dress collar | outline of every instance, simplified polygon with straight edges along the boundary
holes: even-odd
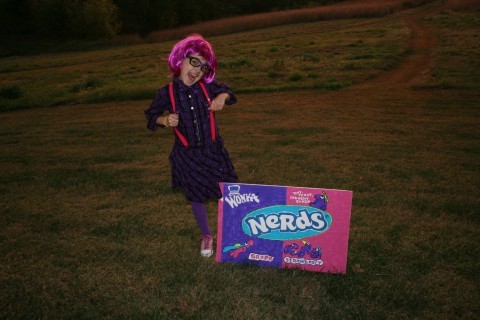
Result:
[[[183,92],[190,91],[195,93],[196,95],[200,89],[199,87],[199,83],[197,82],[191,86],[190,87],[184,84],[182,80],[175,76],[173,79],[173,82],[177,84],[179,90]]]

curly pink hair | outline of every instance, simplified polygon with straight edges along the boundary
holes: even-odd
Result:
[[[218,65],[215,53],[210,43],[205,40],[200,34],[191,34],[182,40],[176,43],[173,47],[168,59],[168,65],[175,76],[179,75],[183,59],[193,54],[197,54],[204,58],[210,67],[210,72],[202,77],[204,82],[208,83],[213,82]]]

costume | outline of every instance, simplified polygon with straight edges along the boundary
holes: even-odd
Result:
[[[173,78],[173,94],[176,107],[175,113],[169,95],[169,86],[167,85],[158,90],[150,107],[144,111],[147,121],[147,128],[154,131],[161,127],[156,124],[156,119],[166,111],[179,114],[179,123],[177,129],[185,138],[188,142],[188,147],[184,146],[178,135],[175,135],[175,142],[169,157],[172,171],[172,187],[180,189],[189,201],[204,202],[211,198],[221,198],[221,193],[218,182],[238,182],[238,178],[228,153],[223,144],[223,139],[219,134],[218,128],[215,124],[212,132],[210,125],[210,120],[209,104],[198,82],[190,87],[186,86],[177,76]],[[229,93],[230,99],[225,103],[230,105],[236,103],[236,97],[227,85],[213,81],[205,84],[208,94],[212,99],[221,93]],[[216,138],[212,142],[212,136]]]

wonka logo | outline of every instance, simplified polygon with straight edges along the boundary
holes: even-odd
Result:
[[[253,202],[260,203],[260,202],[257,195],[252,193],[245,194],[241,194],[240,191],[240,186],[238,185],[231,185],[229,186],[228,187],[229,191],[229,195],[223,199],[229,204],[231,208],[238,207],[240,204]]]
[[[277,205],[259,209],[252,212],[243,218],[242,227],[244,233],[250,236],[264,239],[275,240],[289,240],[305,238],[325,232],[331,226],[332,220],[332,216],[328,213],[319,209],[308,206],[286,205]]]

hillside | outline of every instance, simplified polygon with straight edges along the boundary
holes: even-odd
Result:
[[[0,145],[3,151],[0,156],[0,284],[0,319],[78,319],[299,319],[428,319],[477,319],[479,311],[479,207],[480,75],[478,38],[480,22],[480,11],[452,11],[451,2],[440,1],[382,17],[329,20],[270,27],[210,37],[221,63],[218,79],[230,83],[237,93],[238,103],[217,113],[216,119],[241,181],[247,183],[353,190],[353,200],[346,276],[218,263],[198,255],[199,232],[184,196],[171,189],[168,158],[173,137],[171,130],[147,131],[143,112],[157,88],[170,80],[163,59],[174,42],[144,43],[98,50],[5,58],[0,60]],[[217,201],[206,203],[212,228],[216,232]]]

